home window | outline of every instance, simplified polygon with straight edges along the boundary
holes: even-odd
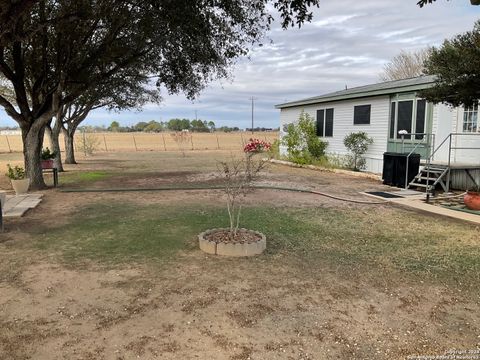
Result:
[[[426,100],[417,100],[416,114],[416,118],[415,133],[418,135],[415,135],[415,139],[420,140],[424,139],[424,135],[419,135],[425,133],[425,129],[426,109]]]
[[[413,113],[413,101],[398,101],[397,124],[397,139],[399,139],[403,136],[399,132],[403,130],[409,132],[407,133],[412,133]]]
[[[334,108],[328,108],[330,109],[325,109],[317,110],[317,136],[322,137],[332,137],[333,135]]]
[[[464,109],[463,120],[463,132],[466,133],[473,133],[480,132],[480,127],[478,123],[478,105],[474,105],[476,106],[469,107]]]
[[[415,138],[417,140],[422,140],[425,138],[424,134],[426,130],[427,104],[426,100],[422,99],[416,100],[400,100],[391,102],[390,119],[390,128],[389,135],[390,139],[402,139],[402,135],[398,132],[405,129],[409,134],[416,133]],[[411,139],[411,136],[406,136],[405,139]]]
[[[370,124],[371,109],[371,105],[362,105],[358,106],[354,106],[354,125],[366,125]]]

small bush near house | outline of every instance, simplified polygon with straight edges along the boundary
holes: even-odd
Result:
[[[277,139],[273,141],[269,150],[268,149],[268,154],[270,158],[279,159],[280,157],[280,140]]]
[[[319,160],[325,156],[325,151],[328,145],[328,143],[319,138],[316,133],[316,125],[314,119],[308,114],[302,111],[300,115],[297,123],[288,124],[286,128],[286,134],[282,140],[282,144],[287,147],[288,155],[289,160],[299,164],[309,164]]]
[[[359,132],[355,133],[351,133],[344,138],[344,144],[347,149],[352,153],[349,157],[348,163],[349,167],[356,171],[358,171],[365,168],[366,162],[363,156],[367,151],[369,146],[373,143],[373,139],[368,136],[366,132]]]

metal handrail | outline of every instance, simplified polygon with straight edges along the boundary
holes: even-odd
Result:
[[[452,142],[453,136],[480,136],[480,133],[461,133],[455,132],[457,133],[450,133],[440,144],[432,153],[427,159],[427,174],[426,185],[427,201],[428,203],[430,194],[428,190],[429,183],[430,169],[431,161],[439,149],[448,141],[448,156],[447,171],[447,175],[446,184],[447,192],[449,191],[451,172],[451,162],[452,150],[468,149],[469,150],[480,150],[480,147],[452,147]]]
[[[416,136],[420,135],[424,137],[420,140],[422,141],[417,142],[415,146],[408,154],[406,158],[406,166],[405,183],[404,188],[407,189],[409,185],[408,179],[409,171],[409,159],[410,157],[420,145],[426,145],[426,148],[429,149],[431,148],[431,143],[430,139],[432,139],[433,145],[435,141],[435,135],[430,133],[407,133],[405,134],[401,134],[402,140],[402,153],[404,153],[405,147],[405,136],[410,136],[410,139],[412,136]],[[428,178],[427,180],[427,190],[428,188]],[[427,159],[429,158],[427,155]],[[426,142],[425,140],[426,137]]]

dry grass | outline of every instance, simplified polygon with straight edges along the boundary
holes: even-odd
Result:
[[[175,151],[179,150],[177,145],[174,140],[171,133],[166,132],[164,133],[96,133],[94,134],[98,141],[99,145],[97,151],[103,152],[107,151],[111,152],[120,151]],[[251,137],[257,138],[271,142],[278,138],[278,132],[258,132],[253,134],[249,132],[234,132],[230,133],[217,132],[213,133],[192,133],[192,141],[188,148],[190,150],[214,150],[218,149],[227,150],[236,150],[246,141]],[[22,152],[22,147],[21,136],[5,135],[0,135],[0,153],[13,152]],[[76,146],[78,149],[82,132],[77,132],[75,140]],[[63,137],[60,137],[60,142],[63,152]]]
[[[480,324],[478,283],[480,258],[479,229],[463,223],[404,210],[390,205],[368,205],[351,204],[305,194],[260,190],[248,197],[242,224],[267,234],[268,250],[261,256],[246,259],[209,256],[198,250],[194,236],[206,228],[225,225],[227,218],[220,191],[91,193],[65,193],[52,189],[46,190],[43,204],[23,218],[9,221],[0,249],[0,359],[134,359],[248,359],[317,360],[338,359],[399,360],[411,355],[441,355],[449,349],[473,349],[477,347]],[[85,159],[60,177],[61,185],[78,188],[143,187],[209,182],[217,161],[231,156],[231,151],[191,151],[184,159],[179,152],[131,152],[104,153]],[[324,172],[271,166],[264,175],[265,183],[298,187],[310,187],[347,197],[362,197],[357,193],[366,189],[384,190],[383,185],[371,180]],[[20,154],[0,154],[0,161],[12,160]]]

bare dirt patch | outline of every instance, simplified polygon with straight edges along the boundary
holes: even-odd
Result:
[[[201,358],[226,359],[332,359],[402,359],[413,353],[438,353],[452,347],[470,347],[475,345],[479,319],[476,304],[446,289],[429,286],[421,286],[393,281],[383,289],[373,287],[362,278],[348,280],[329,272],[315,273],[321,269],[303,269],[288,263],[266,264],[260,259],[249,261],[236,260],[214,261],[198,253],[185,257],[174,265],[174,271],[157,273],[151,269],[71,270],[48,264],[29,266],[21,276],[26,289],[2,286],[0,297],[1,310],[0,351],[4,359],[58,359],[62,358],[77,359],[93,358],[114,359],[142,358],[192,359],[201,353]]]
[[[297,251],[295,257],[284,250],[249,259],[211,257],[197,250],[181,251],[170,261],[161,263],[130,261],[107,266],[91,261],[70,264],[58,263],[53,250],[40,252],[28,245],[33,242],[39,243],[57,228],[69,226],[78,209],[99,202],[111,207],[123,203],[164,208],[178,204],[222,204],[222,192],[215,190],[172,191],[163,192],[65,193],[51,189],[45,191],[44,202],[24,218],[9,220],[0,245],[0,359],[13,359],[186,359],[404,359],[409,355],[439,355],[452,348],[471,349],[479,346],[480,319],[478,294],[466,290],[460,277],[454,284],[430,279],[410,277],[392,269],[390,257],[380,264],[385,268],[346,267],[338,256],[338,266],[332,267],[325,258],[311,259]],[[215,169],[215,160],[219,152],[188,159],[177,167],[178,158],[140,155],[105,155],[78,166],[84,170],[110,170],[114,176],[93,182],[95,187],[120,186],[149,186],[154,180],[172,183],[209,181]],[[270,167],[263,180],[264,184],[315,189],[344,197],[372,200],[358,195],[359,191],[384,189],[383,185],[370,180],[308,170],[275,166]],[[247,206],[260,204],[274,208],[298,208],[306,211],[321,208],[370,213],[373,205],[360,205],[308,194],[259,189],[247,198]],[[478,246],[478,233],[473,230],[460,238],[452,226],[451,233],[445,228],[444,246],[459,243],[473,247]],[[372,208],[385,220],[385,226],[395,228],[400,214],[405,215],[405,211],[386,205],[376,205]],[[377,218],[357,218],[357,225],[373,236]],[[367,235],[356,239],[352,230],[353,244],[360,251],[369,239]],[[318,233],[318,244],[339,234]],[[441,225],[442,220],[432,219],[432,228]],[[75,185],[90,188],[91,183]],[[432,239],[420,238],[427,243]]]

